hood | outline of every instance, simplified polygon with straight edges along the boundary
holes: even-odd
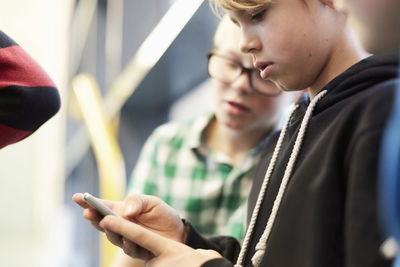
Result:
[[[317,113],[340,101],[358,93],[366,88],[368,88],[385,81],[396,78],[398,74],[399,59],[397,55],[385,55],[383,56],[371,56],[360,61],[335,78],[325,86],[322,90],[327,90],[326,97],[323,98],[315,109],[314,113]]]
[[[292,121],[296,120],[296,114],[304,114],[304,116],[298,116],[297,118],[301,120],[293,147],[287,164],[275,199],[263,233],[259,239],[255,247],[255,252],[251,258],[253,266],[260,266],[266,251],[269,236],[271,232],[284,194],[291,176],[305,136],[309,122],[314,113],[324,110],[329,106],[358,93],[377,84],[397,77],[398,58],[393,56],[371,56],[354,65],[334,79],[317,94],[307,106],[304,98],[299,101],[292,111],[282,129],[276,144],[269,163],[257,198],[244,241],[235,266],[242,266],[242,264],[252,236],[256,222],[271,176],[273,172],[280,153],[283,141]]]

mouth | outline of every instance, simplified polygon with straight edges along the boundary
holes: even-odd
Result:
[[[267,79],[269,77],[274,65],[272,62],[255,62],[254,67],[260,70],[260,75],[262,79]]]
[[[226,104],[227,104],[228,112],[234,115],[241,115],[250,112],[250,109],[247,107],[239,103],[232,101],[227,101]]]

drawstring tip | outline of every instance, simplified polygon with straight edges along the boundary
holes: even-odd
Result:
[[[259,266],[264,256],[265,251],[263,250],[257,250],[251,260],[253,264],[253,266],[257,267],[258,266]]]

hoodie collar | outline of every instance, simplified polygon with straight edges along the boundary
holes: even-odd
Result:
[[[389,55],[373,55],[366,58],[353,65],[341,74],[328,83],[321,91],[327,90],[326,98],[325,96],[314,109],[314,114],[317,114],[323,110],[336,103],[354,95],[381,82],[396,78],[398,73],[399,59],[397,55],[391,54]],[[299,114],[303,114],[310,100],[303,98],[298,101],[299,108],[294,115]]]

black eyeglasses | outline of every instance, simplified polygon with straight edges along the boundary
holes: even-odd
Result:
[[[281,94],[281,90],[270,82],[265,80],[261,78],[260,73],[258,69],[244,67],[241,63],[233,60],[226,56],[216,54],[215,52],[210,52],[208,55],[208,72],[211,77],[221,82],[226,83],[233,83],[237,79],[245,72],[248,76],[250,80],[250,85],[253,90],[258,93],[265,96],[277,96]]]

